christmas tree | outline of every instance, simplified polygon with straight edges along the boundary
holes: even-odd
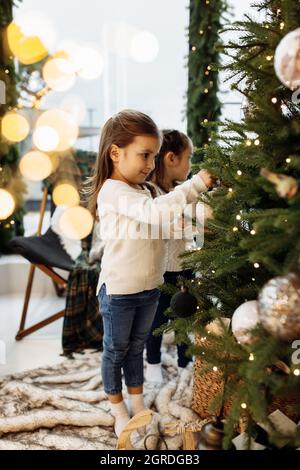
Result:
[[[219,179],[218,187],[202,199],[213,209],[213,218],[206,223],[204,248],[184,254],[183,264],[200,274],[188,287],[198,300],[197,313],[188,321],[181,318],[174,321],[178,341],[187,340],[187,332],[193,332],[198,340],[190,348],[203,366],[202,373],[210,374],[214,383],[222,384],[217,394],[211,396],[210,411],[225,419],[225,438],[222,444],[228,449],[234,433],[244,429],[254,438],[258,423],[267,423],[270,412],[279,409],[297,422],[300,414],[300,362],[296,352],[300,338],[300,193],[298,189],[300,180],[300,123],[297,90],[300,85],[300,35],[298,27],[300,20],[300,3],[293,0],[263,1],[253,4],[252,14],[225,29],[239,32],[239,39],[223,46],[226,62],[223,67],[233,88],[241,92],[247,101],[242,122],[225,121],[206,150],[203,166]],[[279,432],[274,427],[268,433],[270,443],[278,446]],[[299,433],[295,432],[284,444],[299,447]],[[208,380],[204,375],[195,377],[200,387]],[[231,328],[227,328],[226,318],[231,320]]]
[[[1,135],[0,148],[0,188],[1,192],[0,201],[0,253],[4,253],[9,252],[8,242],[14,236],[19,235],[23,235],[23,197],[25,190],[25,185],[20,174],[18,166],[19,158],[19,153],[17,145],[9,141]],[[1,86],[0,115],[0,121],[3,132],[3,117],[8,113],[16,109],[18,96],[17,89],[17,82],[18,78],[15,71],[14,62],[7,43],[6,27],[12,20],[12,15],[13,1],[9,0],[0,0],[0,82]]]

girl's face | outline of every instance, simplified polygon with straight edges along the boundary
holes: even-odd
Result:
[[[113,162],[113,171],[111,177],[113,179],[118,179],[129,184],[140,184],[144,182],[149,174],[154,168],[155,164],[154,161],[155,157],[159,151],[161,143],[157,137],[145,135],[143,136],[136,136],[131,144],[123,148],[113,145],[111,147],[110,155]]]
[[[193,151],[192,145],[190,145],[179,155],[175,155],[174,153],[170,152],[166,154],[166,161],[165,159],[167,175],[169,179],[173,181],[185,181],[187,178],[191,170],[191,159]]]

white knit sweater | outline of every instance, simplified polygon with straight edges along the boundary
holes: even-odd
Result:
[[[138,189],[118,180],[107,179],[103,185],[98,195],[97,201],[100,235],[105,244],[97,290],[97,295],[102,284],[106,284],[107,294],[132,294],[156,288],[164,282],[163,276],[166,267],[167,247],[167,241],[176,231],[176,218],[181,217],[182,211],[186,205],[197,200],[199,194],[207,189],[203,181],[199,175],[195,175],[193,178],[178,186],[171,192],[153,199],[148,189]],[[173,222],[173,232],[167,233],[169,229]]]
[[[167,240],[166,255],[166,264],[165,271],[172,272],[178,272],[183,270],[182,265],[181,266],[182,261],[180,255],[184,253],[187,249],[193,245],[193,237],[188,238],[184,237],[185,238],[178,239],[170,238],[170,240]],[[164,190],[154,183],[150,183],[153,185],[158,196],[168,194]]]

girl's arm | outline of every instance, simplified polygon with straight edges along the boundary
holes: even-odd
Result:
[[[182,239],[187,242],[193,242],[195,236],[199,235],[203,235],[207,221],[213,217],[213,213],[211,207],[207,204],[203,202],[199,202],[186,205],[181,215],[178,219],[173,221],[171,224],[162,224],[165,231],[171,233],[169,238],[174,239]]]
[[[177,219],[187,204],[197,200],[200,193],[205,191],[207,188],[201,176],[197,173],[193,178],[178,186],[171,192],[153,199],[144,193],[137,191],[125,183],[117,181],[109,184],[104,185],[100,191],[98,197],[98,209],[100,218],[105,213],[114,213],[124,215],[142,223],[158,225],[162,223],[170,223]]]

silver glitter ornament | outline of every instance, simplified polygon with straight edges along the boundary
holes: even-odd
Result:
[[[268,332],[274,336],[286,341],[292,341],[300,338],[300,276],[295,273],[289,273],[288,275],[276,277],[267,282],[260,292],[258,299],[258,313],[259,321]]]

